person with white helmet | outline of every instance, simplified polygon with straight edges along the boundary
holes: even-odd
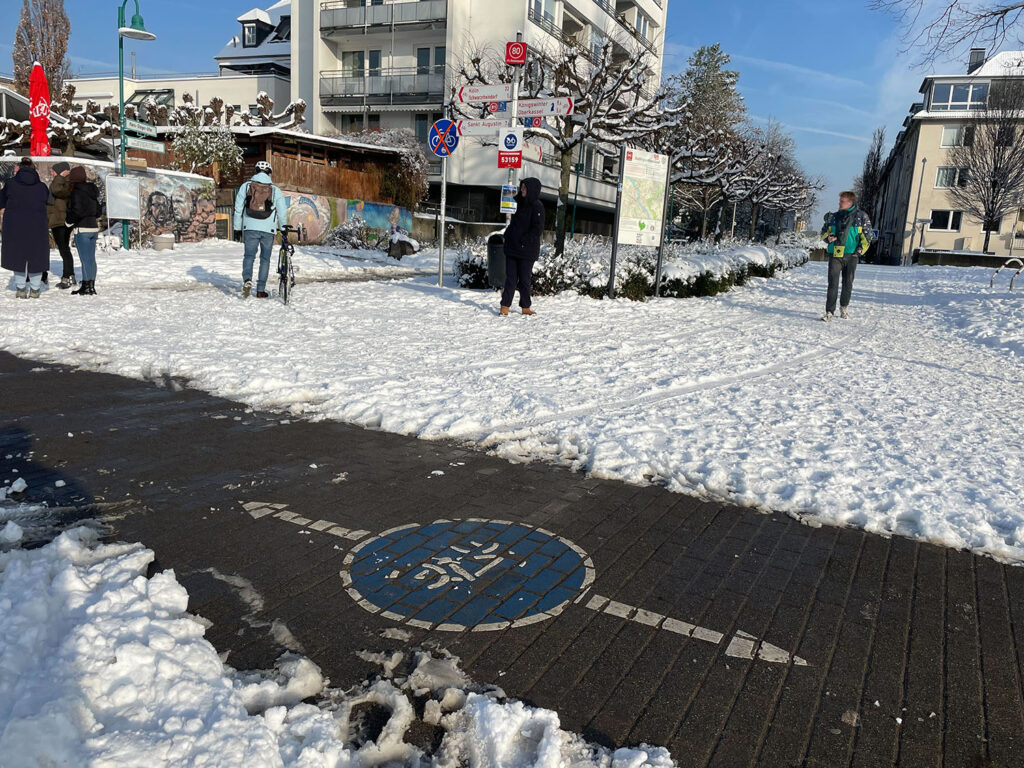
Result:
[[[279,188],[271,182],[272,167],[269,162],[261,160],[256,163],[256,174],[241,186],[235,198],[233,227],[237,239],[242,239],[244,244],[242,297],[248,297],[251,293],[253,268],[257,248],[260,253],[260,264],[256,288],[256,298],[267,298],[266,288],[275,233],[287,223],[287,201]]]

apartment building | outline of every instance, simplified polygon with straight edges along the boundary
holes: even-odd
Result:
[[[629,46],[644,46],[651,54],[647,86],[653,94],[660,82],[667,0],[515,0],[499,3],[494,0],[424,0],[397,2],[382,0],[292,0],[292,93],[309,104],[307,128],[318,134],[343,133],[365,129],[408,128],[426,144],[430,124],[442,117],[462,55],[481,48],[499,51],[520,32],[531,49],[553,51],[564,45],[576,47],[594,61],[606,40],[612,40],[616,56],[627,56]],[[475,221],[498,221],[499,186],[507,181],[507,171],[497,169],[497,150],[478,139],[464,139],[448,165],[448,201],[456,216]],[[610,172],[612,162],[587,146],[579,153],[578,230],[609,231],[616,190]],[[540,177],[545,196],[550,202],[558,192],[559,170],[550,147],[541,146],[541,161],[525,161],[521,174]]]
[[[966,73],[959,75],[933,75],[925,78],[920,89],[921,99],[913,105],[885,165],[874,219],[879,230],[879,261],[892,264],[910,264],[916,252],[951,254],[982,250],[986,234],[982,223],[957,209],[947,190],[965,181],[967,169],[952,167],[948,161],[949,147],[971,141],[979,111],[987,106],[990,94],[1002,81],[1024,79],[1024,51],[1004,52],[987,59],[983,49],[973,49]],[[1003,257],[1024,251],[1024,207],[1013,215],[1004,217],[992,231],[988,251]],[[1024,141],[1023,124],[1016,140]]]
[[[257,96],[264,91],[272,98],[277,108],[282,108],[291,102],[291,65],[290,0],[280,0],[266,9],[254,8],[236,19],[238,25],[225,46],[214,58],[217,64],[217,72],[194,74],[139,74],[133,57],[126,65],[124,84],[126,105],[138,105],[150,97],[158,104],[173,107],[181,103],[183,94],[188,93],[199,104],[206,104],[215,96],[234,106],[236,112],[257,113]],[[111,72],[71,79],[76,88],[75,102],[92,100],[103,105],[119,102],[119,81],[117,72]]]

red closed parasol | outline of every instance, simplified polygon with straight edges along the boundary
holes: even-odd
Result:
[[[40,62],[35,62],[29,79],[31,139],[30,156],[51,156],[51,149],[47,134],[50,118],[50,99],[48,82]]]

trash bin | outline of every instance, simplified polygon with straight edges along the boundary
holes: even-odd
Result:
[[[504,286],[506,273],[506,258],[504,252],[504,237],[502,232],[496,232],[487,237],[487,269],[488,281],[492,288],[501,290]]]
[[[153,239],[154,249],[158,251],[167,250],[174,250],[175,236],[171,233],[155,235]]]

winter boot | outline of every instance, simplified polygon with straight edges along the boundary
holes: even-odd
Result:
[[[258,298],[268,298],[269,296],[268,292],[264,291],[257,291],[256,296]]]
[[[508,316],[509,314],[510,307],[506,306],[501,306],[499,311],[499,315],[502,316]]]
[[[81,281],[77,290],[71,291],[72,295],[89,295],[92,281],[88,280]]]
[[[89,286],[88,295],[97,295],[95,288],[95,280],[89,280]]]
[[[77,281],[74,275],[63,277],[57,285],[57,288],[62,289],[67,289],[77,285]]]
[[[48,284],[48,272],[44,271],[41,276],[41,282],[44,284]]]
[[[250,296],[252,285],[252,280],[246,280],[243,284],[242,290],[241,294],[242,298],[247,298]]]
[[[26,287],[24,288],[18,288],[16,291],[16,298],[23,299],[28,299],[28,288]]]
[[[522,307],[522,313],[525,317],[526,316],[536,315],[537,313],[532,310],[532,309],[528,307],[524,307],[523,309]]]
[[[41,292],[40,290],[32,289],[29,292],[29,298],[33,298],[36,299],[40,298]]]
[[[846,307],[842,307],[840,311],[840,315],[841,319],[849,319],[849,315],[848,311]]]
[[[832,312],[826,312],[820,319],[825,322],[829,322],[833,319],[833,315],[834,316]]]

